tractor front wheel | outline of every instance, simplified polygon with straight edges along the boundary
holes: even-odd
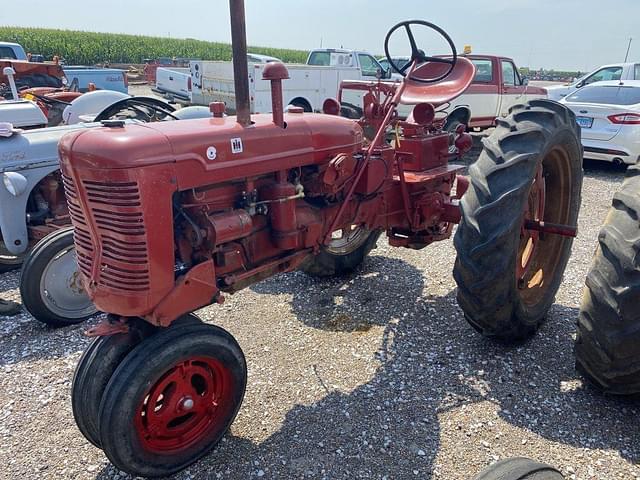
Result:
[[[100,407],[100,433],[102,449],[116,467],[135,476],[153,477],[169,475],[188,466],[210,451],[221,439],[230,427],[242,403],[246,385],[246,363],[240,347],[232,336],[223,329],[207,324],[168,327],[142,341],[125,357],[111,377],[103,395]]]
[[[380,230],[371,231],[360,225],[352,225],[331,233],[332,237],[328,244],[322,248],[318,254],[308,259],[302,266],[302,270],[311,275],[321,277],[325,277],[350,273],[360,265],[375,246],[380,235]]]
[[[514,106],[507,118],[498,120],[494,133],[483,141],[484,149],[477,161],[469,169],[471,184],[461,201],[462,219],[453,241],[458,252],[453,273],[458,286],[458,301],[468,322],[484,335],[505,342],[517,342],[525,340],[536,332],[553,302],[570,255],[572,237],[535,231],[527,225],[558,224],[572,227],[577,224],[582,182],[582,151],[579,128],[571,111],[562,105],[548,100],[535,100],[525,105]]]
[[[102,397],[108,383],[116,369],[130,351],[143,340],[158,332],[158,328],[141,319],[129,322],[129,332],[100,337],[94,340],[80,358],[73,377],[71,402],[74,418],[81,433],[96,447],[101,448],[99,421],[99,408]],[[172,326],[200,324],[201,320],[194,314],[187,314],[173,322]]]
[[[73,227],[66,227],[48,235],[39,242],[27,256],[22,267],[20,283],[20,291],[25,308],[38,320],[52,327],[63,327],[79,323],[94,315],[98,311],[81,285],[73,240]]]
[[[578,321],[577,337],[575,347],[577,366],[596,386],[610,393],[623,395],[640,393],[640,289],[640,166],[633,166],[628,169],[628,173],[620,191],[614,195],[612,207],[599,234],[599,245],[587,279]]]

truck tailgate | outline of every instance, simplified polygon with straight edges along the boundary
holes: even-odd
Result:
[[[190,99],[191,91],[191,74],[189,68],[173,68],[159,67],[156,72],[156,89],[162,93],[167,93],[178,96],[184,99]]]

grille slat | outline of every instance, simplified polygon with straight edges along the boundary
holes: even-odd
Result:
[[[75,228],[75,242],[79,268],[83,275],[112,290],[128,292],[143,292],[148,290],[150,286],[146,231],[143,214],[140,210],[140,194],[137,182],[100,182],[83,180],[83,186],[86,193],[86,208],[82,206],[74,180],[66,175],[62,175],[71,217]],[[89,231],[89,223],[84,217],[87,209],[90,210],[93,221],[101,246],[101,257],[96,279],[91,277],[96,259],[92,237]],[[119,211],[110,210],[104,206],[117,207]]]

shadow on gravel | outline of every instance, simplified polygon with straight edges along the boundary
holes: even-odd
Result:
[[[353,274],[335,278],[319,278],[310,276],[302,272],[296,272],[285,276],[273,277],[250,287],[254,291],[261,294],[291,294],[293,298],[291,302],[292,313],[307,326],[324,330],[348,332],[369,330],[373,325],[384,326],[395,318],[399,318],[417,308],[422,302],[422,293],[424,286],[423,274],[413,266],[399,259],[371,255],[364,264]]]
[[[627,169],[627,165],[616,165],[612,162],[584,159],[583,162],[583,168],[585,175],[596,175],[603,174],[607,175],[624,177]]]
[[[507,347],[491,343],[467,326],[457,305],[454,290],[441,297],[422,296],[424,277],[420,271],[398,259],[372,256],[354,276],[342,279],[318,280],[296,273],[268,280],[254,287],[255,291],[267,294],[292,293],[292,309],[302,322],[314,328],[352,332],[365,330],[376,324],[384,326],[383,340],[376,355],[380,365],[372,380],[348,393],[332,390],[321,400],[309,406],[298,405],[288,412],[280,430],[263,442],[255,443],[230,435],[193,470],[208,473],[181,472],[175,478],[226,478],[386,478],[433,478],[435,458],[439,451],[442,414],[467,404],[486,402],[496,405],[499,417],[510,424],[556,442],[582,448],[614,449],[633,462],[639,461],[640,452],[632,440],[638,435],[640,408],[635,404],[602,396],[590,388],[584,388],[575,370],[572,346],[577,309],[554,305],[544,326],[534,339],[519,347]],[[477,434],[476,419],[456,416],[458,424],[447,423],[448,441],[459,441],[466,448],[488,453]],[[114,478],[114,468],[109,465],[97,478]],[[492,428],[501,429],[501,421]]]
[[[48,359],[66,357],[71,354],[84,350],[91,340],[82,334],[101,318],[95,317],[84,323],[63,328],[51,328],[36,320],[23,308],[22,312],[16,316],[8,317],[0,316],[0,366],[9,365]],[[17,292],[19,285],[19,271],[2,274],[0,278],[0,298],[9,299],[20,302],[20,298]]]

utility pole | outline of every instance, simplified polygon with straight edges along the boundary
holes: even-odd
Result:
[[[632,42],[633,38],[631,36],[629,39],[628,47],[626,53],[625,59],[624,62],[626,63],[628,60],[630,49]]]

